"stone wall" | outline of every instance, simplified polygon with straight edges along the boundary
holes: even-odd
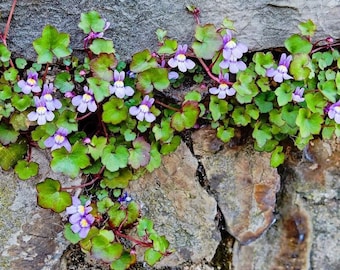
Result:
[[[33,40],[37,38],[46,24],[52,24],[60,30],[71,34],[71,46],[75,51],[82,50],[82,40],[84,36],[77,26],[81,13],[91,10],[96,10],[111,23],[110,29],[106,32],[106,36],[113,39],[115,44],[117,53],[124,59],[129,59],[133,53],[147,48],[155,49],[158,42],[154,33],[158,27],[167,30],[170,37],[176,38],[182,43],[191,43],[195,25],[193,17],[185,9],[185,3],[192,3],[201,9],[201,22],[219,25],[225,16],[234,21],[238,34],[238,39],[248,45],[251,50],[261,50],[267,48],[282,46],[285,39],[290,35],[298,31],[297,23],[311,19],[318,25],[317,37],[326,37],[330,35],[337,39],[340,38],[338,26],[340,22],[340,2],[333,0],[328,1],[318,0],[304,0],[300,1],[286,0],[257,0],[253,1],[241,0],[237,1],[229,0],[214,0],[210,1],[202,0],[189,1],[177,0],[113,0],[109,1],[103,0],[70,0],[66,1],[58,0],[24,0],[17,3],[10,30],[8,43],[10,48],[16,55],[23,56],[32,60],[36,59],[35,53],[31,44]],[[4,29],[10,9],[12,1],[0,1],[1,16],[0,21],[0,32]]]

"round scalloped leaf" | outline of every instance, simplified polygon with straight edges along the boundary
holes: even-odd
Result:
[[[175,130],[180,131],[191,128],[195,125],[200,112],[200,110],[197,102],[193,101],[186,101],[182,106],[181,112],[176,112],[172,117],[171,121],[171,125]]]
[[[63,93],[65,93],[74,89],[74,84],[71,79],[71,76],[69,72],[61,72],[56,75],[54,82],[55,87],[61,91]]]
[[[0,167],[4,170],[8,170],[18,162],[18,160],[22,159],[25,154],[26,154],[27,150],[27,146],[26,142],[21,144],[17,143],[15,144],[11,144],[7,146],[4,146],[0,144]]]
[[[152,143],[151,146],[150,157],[150,161],[146,167],[146,169],[150,172],[154,171],[155,169],[160,167],[161,163],[162,157],[158,149],[158,143]]]
[[[159,48],[158,53],[159,54],[171,54],[175,53],[178,45],[176,40],[167,39],[163,42],[165,43]]]
[[[158,64],[155,58],[153,57],[148,49],[147,49],[133,55],[132,60],[130,66],[130,70],[135,73],[143,72],[144,71],[151,68],[155,68],[158,67]]]
[[[144,71],[138,74],[136,88],[146,94],[151,92],[154,88],[158,90],[159,91],[161,91],[169,87],[170,83],[169,79],[168,78],[168,70],[164,68],[151,68],[149,69]]]
[[[132,168],[137,169],[141,167],[145,166],[149,163],[150,159],[150,151],[151,147],[149,143],[147,143],[143,137],[139,137],[132,142],[133,148],[129,148],[129,154],[128,163]]]
[[[133,176],[133,175],[130,169],[126,168],[122,169],[119,169],[121,170],[115,172],[111,172],[107,170],[104,173],[104,177],[102,181],[101,179],[101,184],[111,189],[120,188],[126,188],[128,185],[130,180],[132,180]]]
[[[78,142],[76,142],[72,147],[71,152],[68,152],[64,147],[56,150],[52,151],[52,157],[51,166],[52,170],[56,172],[60,172],[73,178],[79,175],[81,169],[85,168],[90,165],[90,160],[87,154],[87,147]]]
[[[324,121],[321,115],[317,113],[313,113],[309,110],[304,108],[300,108],[302,109],[299,109],[298,115],[296,119],[296,124],[300,129],[301,138],[303,139],[308,137],[312,134],[319,134],[321,130],[321,125]]]
[[[17,80],[18,72],[18,70],[13,67],[12,67],[8,69],[4,72],[4,76],[5,80],[13,82]]]
[[[26,111],[22,113],[18,113],[16,112],[12,114],[11,115],[10,120],[10,124],[13,126],[14,130],[19,131],[19,130],[23,131],[27,131],[29,127],[29,121],[27,117],[28,112]]]
[[[308,54],[296,54],[298,55],[294,55],[292,62],[291,62],[289,71],[293,76],[295,80],[300,81],[307,79],[310,75],[312,71],[310,67],[311,60]]]
[[[221,126],[217,128],[217,135],[216,133],[217,138],[218,138],[225,143],[229,142],[234,136],[234,128],[230,127],[225,128],[222,126]]]
[[[211,96],[210,98],[209,109],[212,115],[213,120],[216,121],[223,118],[228,111],[228,103],[226,100],[220,99],[219,98],[215,96]]]
[[[16,58],[15,60],[15,64],[18,69],[24,69],[26,67],[27,63],[26,59],[22,58]]]
[[[284,45],[285,43],[285,46],[290,53],[295,54],[300,53],[307,54],[311,52],[313,45],[306,39],[297,34],[293,34],[292,36],[285,40]]]
[[[33,41],[33,46],[38,55],[37,63],[41,64],[48,63],[52,63],[54,54],[58,58],[69,56],[71,54],[72,50],[68,47],[70,42],[70,38],[69,34],[65,33],[59,33],[57,29],[50,25],[46,25],[42,33],[41,37]]]
[[[273,102],[275,98],[275,93],[273,92],[265,92],[258,94],[254,99],[255,103],[258,107],[261,113],[265,113],[270,112],[273,108]]]
[[[169,242],[166,238],[165,236],[160,236],[156,233],[152,233],[149,238],[153,241],[153,247],[155,251],[158,251],[162,253],[166,253],[166,249],[167,250],[169,246]]]
[[[58,213],[59,213],[63,212],[66,208],[67,207],[71,205],[72,203],[71,195],[67,192],[63,191],[61,191],[61,186],[59,181],[50,178],[46,178],[43,182],[37,184],[36,189],[37,187],[38,197],[38,205],[42,207],[43,208],[50,209]]]
[[[264,53],[262,52],[256,52],[253,57],[252,59],[255,64],[255,69],[256,73],[262,76],[266,76],[266,70],[271,67],[273,66],[274,62],[273,56],[271,52]]]
[[[32,101],[32,97],[28,95],[20,95],[16,93],[12,96],[11,100],[12,104],[18,111],[22,112],[26,110],[27,108],[31,106]]]
[[[287,83],[283,83],[275,90],[275,94],[277,97],[277,101],[280,107],[285,105],[292,100],[292,93],[294,89],[289,85]]]
[[[94,53],[98,55],[101,53],[104,53],[111,54],[115,53],[113,42],[112,40],[100,39],[95,39],[89,47],[90,50]]]
[[[80,238],[79,233],[74,233],[71,229],[71,224],[69,223],[64,226],[64,237],[73,244],[75,244],[79,242],[82,238]]]
[[[78,131],[78,123],[76,119],[77,113],[73,111],[68,110],[64,110],[59,116],[57,121],[56,124],[65,128],[70,132],[74,131]]]
[[[10,85],[6,84],[0,84],[0,100],[4,100],[3,101],[8,99],[12,97],[12,89]]]
[[[117,171],[121,168],[125,168],[126,167],[128,163],[129,153],[128,149],[124,146],[123,145],[119,145],[115,148],[113,145],[109,145],[104,148],[101,159],[102,163],[106,166],[107,170],[113,172]]]
[[[19,134],[20,133],[16,131],[11,127],[4,123],[0,123],[0,143],[4,145],[7,145],[11,143],[15,143],[17,141]]]
[[[144,256],[144,260],[151,266],[152,266],[158,262],[162,258],[162,254],[160,252],[153,250],[155,249],[149,248],[145,251]]]
[[[324,109],[327,105],[327,101],[323,95],[322,93],[318,92],[314,93],[307,93],[305,96],[305,100],[308,108],[314,113],[318,113],[321,115],[325,114],[324,113]]]
[[[214,57],[215,53],[221,49],[223,45],[223,41],[221,36],[217,31],[214,25],[212,24],[207,24],[203,26],[198,25],[196,28],[195,35],[196,41],[194,41],[192,47],[197,57],[202,58],[208,60],[208,59],[212,59]]]
[[[114,270],[124,270],[129,269],[130,266],[136,262],[136,255],[130,253],[126,251],[124,251],[120,258],[111,263],[110,267]]]
[[[105,23],[105,22],[101,17],[98,12],[94,11],[91,11],[87,13],[81,13],[81,19],[79,24],[78,25],[79,28],[83,30],[85,34],[89,34],[91,31],[96,32],[100,32],[104,31]]]
[[[298,26],[299,29],[302,35],[304,35],[310,37],[314,36],[315,33],[317,28],[313,21],[310,18],[309,20],[305,22],[301,22]]]
[[[270,162],[271,166],[275,168],[284,163],[285,158],[285,154],[281,151],[283,151],[283,147],[281,146],[277,146],[274,151],[273,151],[271,155],[271,158]]]
[[[127,119],[128,115],[128,109],[123,100],[113,97],[107,102],[103,104],[103,112],[102,116],[103,122],[108,123],[114,124],[114,125],[118,124]]]
[[[89,146],[89,152],[91,156],[94,160],[98,160],[101,156],[102,152],[105,147],[107,143],[107,139],[104,137],[98,137],[95,135],[94,135],[91,140],[91,144]]]
[[[10,60],[11,53],[5,45],[1,43],[0,46],[0,61],[2,62],[6,62]]]
[[[169,118],[163,118],[160,124],[155,124],[152,129],[153,132],[155,137],[156,141],[166,142],[173,137],[174,131],[171,127]]]
[[[181,137],[177,135],[175,136],[173,136],[170,142],[165,143],[161,145],[160,153],[164,155],[168,154],[175,151],[180,144],[181,142]]]
[[[112,81],[113,79],[113,70],[116,66],[117,65],[117,61],[113,53],[102,53],[97,57],[95,58],[90,61],[90,67],[94,77],[97,77],[108,82]]]
[[[156,232],[154,231],[153,227],[154,225],[153,221],[147,218],[144,217],[140,219],[136,228],[137,229],[137,233],[139,237],[142,237],[146,235],[149,235]]]
[[[112,231],[102,230],[100,230],[99,234],[93,237],[91,241],[92,243],[91,253],[95,258],[100,259],[107,263],[109,263],[119,258],[123,252],[124,248],[123,248],[122,244],[116,242],[112,243],[114,239],[114,235]]]
[[[33,162],[29,162],[25,160],[19,160],[14,169],[16,173],[21,180],[26,180],[32,177],[37,175],[39,170],[39,166],[37,163]]]
[[[94,95],[95,99],[98,103],[104,100],[104,98],[110,96],[109,88],[109,84],[110,85],[108,81],[95,77],[91,77],[87,79],[88,85],[89,83],[89,87],[94,93]]]
[[[255,125],[252,135],[253,138],[257,140],[256,141],[259,147],[262,148],[266,143],[266,142],[272,138],[272,135],[271,130],[269,125],[261,123],[262,122],[257,122]]]

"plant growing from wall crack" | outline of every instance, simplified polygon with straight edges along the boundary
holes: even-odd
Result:
[[[20,179],[25,180],[38,175],[40,165],[32,161],[32,148],[51,149],[51,169],[73,178],[81,174],[87,177],[87,182],[79,186],[62,187],[57,179],[46,179],[37,185],[38,205],[59,213],[66,211],[68,219],[64,232],[65,237],[72,243],[79,243],[83,251],[109,264],[112,269],[126,269],[136,262],[136,246],[145,247],[144,260],[152,266],[171,252],[167,239],[156,232],[152,221],[140,215],[139,205],[124,190],[130,182],[147,172],[152,172],[160,166],[162,156],[175,151],[181,140],[181,131],[196,129],[207,125],[216,130],[216,136],[226,144],[234,138],[236,131],[246,128],[251,131],[255,149],[272,153],[271,165],[276,168],[285,161],[285,141],[290,141],[301,150],[306,148],[311,140],[317,136],[324,138],[340,135],[340,57],[336,42],[332,38],[311,42],[317,26],[310,20],[299,25],[300,34],[294,34],[285,41],[285,51],[279,54],[270,51],[258,52],[248,52],[247,46],[236,39],[233,23],[225,18],[219,28],[212,24],[201,25],[199,21],[199,9],[188,5],[188,9],[194,16],[197,23],[193,45],[179,44],[177,40],[168,38],[164,30],[158,29],[156,33],[160,47],[155,53],[146,49],[133,55],[129,63],[120,61],[115,53],[113,41],[105,38],[105,30],[111,25],[95,11],[82,14],[79,27],[84,33],[84,59],[77,59],[69,46],[70,36],[51,25],[45,26],[40,37],[32,43],[37,55],[37,62],[29,63],[23,58],[12,59],[6,44],[8,25],[0,45],[0,157],[0,166],[4,171],[13,168]],[[181,102],[168,102],[162,91],[180,87],[184,82],[194,84],[193,90],[188,92]],[[94,185],[90,196],[71,196],[72,189]],[[51,81],[48,77],[52,65],[58,65],[61,69]],[[136,227],[136,237],[129,234],[132,227]],[[131,245],[123,245],[126,239]]]

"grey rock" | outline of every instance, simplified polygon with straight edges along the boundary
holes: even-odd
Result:
[[[270,154],[266,153],[255,152],[251,143],[234,148],[226,147],[222,148],[215,136],[215,131],[208,129],[202,129],[194,133],[193,138],[193,146],[195,154],[201,156],[201,161],[205,169],[211,191],[216,195],[219,206],[225,218],[228,232],[243,244],[256,240],[271,225],[274,220],[274,211],[276,199],[276,195],[280,186],[280,178],[276,169],[270,167]],[[205,138],[204,143],[202,143],[202,138]]]
[[[164,258],[161,262],[157,264],[157,267],[174,267],[186,262],[198,263],[203,260],[210,261],[213,257],[221,238],[220,234],[216,228],[215,219],[217,211],[217,206],[216,202],[200,185],[197,180],[195,175],[198,164],[186,145],[183,142],[175,152],[167,156],[163,157],[161,167],[130,184],[128,191],[135,200],[142,205],[142,209],[143,215],[154,221],[156,231],[161,235],[165,235],[170,243],[170,248],[176,249],[174,253]]]
[[[96,10],[111,23],[111,28],[107,31],[106,36],[113,39],[117,53],[123,60],[130,59],[133,54],[146,48],[156,50],[157,40],[155,32],[158,28],[167,30],[170,37],[178,39],[180,43],[192,43],[195,25],[193,17],[186,11],[184,2],[180,0],[169,1],[163,0],[120,0],[110,1],[98,0],[94,1],[86,0],[53,1],[43,0],[39,1],[31,0],[17,1],[17,4],[10,29],[8,42],[10,50],[18,56],[22,56],[31,60],[35,60],[36,56],[31,44],[33,40],[39,37],[43,28],[47,24],[53,25],[61,31],[71,34],[71,46],[76,52],[82,51],[84,35],[77,26],[79,22],[81,13],[91,10]],[[201,10],[201,23],[213,23],[217,26],[220,25],[225,16],[234,21],[237,31],[237,38],[249,46],[250,50],[259,50],[275,47],[283,47],[284,40],[292,34],[298,32],[297,24],[312,18],[318,28],[316,39],[331,36],[339,40],[340,36],[338,29],[340,6],[339,1],[307,0],[300,1],[286,0],[273,1],[275,0],[238,1],[212,0],[214,1],[197,0],[191,2]],[[0,29],[4,29],[10,9],[12,1],[0,1],[0,8],[1,12]]]
[[[33,160],[39,164],[40,168],[40,172],[38,176],[33,179],[26,181],[22,181],[15,177],[13,171],[4,171],[0,170],[0,231],[0,269],[13,269],[42,270],[58,269],[57,266],[62,255],[68,244],[64,238],[62,233],[63,229],[63,221],[61,215],[45,209],[40,208],[36,203],[37,197],[35,185],[47,177],[60,180],[62,184],[71,185],[67,177],[51,172],[49,165],[49,156],[44,152],[33,149],[32,154]],[[74,186],[81,182],[81,178],[77,178],[71,181]]]

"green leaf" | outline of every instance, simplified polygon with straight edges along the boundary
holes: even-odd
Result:
[[[304,38],[299,35],[295,34],[292,35],[292,36],[285,40],[284,44],[288,51],[293,54],[297,54],[299,53],[306,54],[310,53],[313,46],[308,40]]]
[[[15,60],[15,64],[18,69],[24,69],[26,67],[27,63],[26,59],[22,58],[16,58]]]
[[[210,98],[209,109],[212,115],[212,117],[214,121],[218,121],[219,119],[223,119],[228,111],[228,103],[226,100],[220,99],[216,96],[213,96],[213,94]]]
[[[128,163],[132,168],[137,169],[141,167],[145,166],[149,163],[150,159],[150,151],[151,147],[149,143],[147,143],[143,137],[138,137],[138,138],[134,140],[132,144],[134,148],[129,149],[129,156]]]
[[[96,77],[91,77],[87,79],[88,85],[89,83],[89,87],[94,93],[95,99],[98,103],[104,100],[104,98],[110,96],[109,87],[109,82]]]
[[[275,93],[273,92],[265,92],[257,95],[254,100],[256,105],[258,106],[261,113],[265,113],[270,112],[273,108],[273,101],[275,98]]]
[[[281,151],[283,151],[283,147],[281,146],[277,146],[273,152],[272,151],[271,158],[271,162],[270,160],[271,166],[275,168],[284,163],[285,157],[284,153]]]
[[[118,170],[120,171],[111,172],[107,170],[104,173],[104,177],[100,184],[102,184],[106,187],[111,188],[109,189],[122,188],[126,188],[128,185],[130,180],[132,180],[133,175],[130,169],[125,168],[123,169]]]
[[[299,29],[302,35],[310,37],[314,36],[314,35],[316,31],[316,26],[313,21],[309,19],[309,20],[305,22],[301,22],[298,26]]]
[[[331,52],[327,51],[328,52],[317,52],[312,55],[312,58],[313,62],[316,62],[321,70],[323,70],[327,67],[332,65],[334,58],[333,60],[333,56]]]
[[[288,104],[282,107],[282,119],[291,127],[295,127],[296,125],[296,120],[298,113],[299,107],[295,106],[291,104]]]
[[[37,187],[38,197],[38,205],[42,207],[43,208],[50,209],[58,213],[62,212],[72,203],[71,196],[68,192],[62,191],[61,190],[61,186],[59,181],[50,178],[46,178],[43,182],[37,184],[36,189]]]
[[[61,72],[56,75],[54,82],[55,87],[61,91],[63,93],[65,93],[73,90],[74,88],[74,83],[72,82],[70,73],[66,72]]]
[[[94,135],[91,140],[91,144],[89,146],[89,152],[91,156],[94,160],[98,160],[101,156],[102,152],[105,147],[107,143],[107,139],[104,137],[98,137],[95,135]]]
[[[296,54],[294,56],[290,66],[290,71],[291,75],[293,75],[295,80],[299,81],[306,80],[310,75],[312,71],[310,67],[311,60],[308,54]]]
[[[27,151],[27,144],[25,143],[14,143],[16,144],[11,144],[7,146],[4,146],[0,144],[0,166],[3,170],[7,171],[8,170],[13,166],[21,159],[23,158]]]
[[[29,162],[25,160],[19,160],[14,169],[16,173],[21,180],[26,180],[38,174],[39,167],[37,163],[33,162]]]
[[[225,128],[222,126],[221,126],[217,128],[217,135],[216,133],[217,138],[218,138],[225,143],[229,142],[234,136],[235,132],[234,128],[230,127]]]
[[[143,236],[149,235],[155,232],[153,228],[154,224],[152,220],[149,219],[144,217],[140,219],[136,227],[138,236],[141,237],[145,237]]]
[[[228,19],[229,18],[224,18],[222,23],[222,27],[228,29],[236,31],[235,27],[234,26],[234,22]]]
[[[0,143],[4,145],[7,145],[11,143],[15,143],[17,141],[19,134],[20,133],[16,131],[11,127],[9,126],[4,123],[0,123]]]
[[[273,56],[271,52],[264,53],[262,52],[256,52],[253,57],[253,61],[255,64],[255,70],[257,74],[262,76],[265,77],[266,75],[266,70],[271,67],[273,66],[274,62]]]
[[[132,254],[131,254],[128,252],[124,251],[120,258],[111,263],[110,267],[114,270],[122,270],[129,269],[130,266],[136,262],[136,255]]]
[[[92,73],[93,71],[93,76],[103,80],[109,82],[113,80],[113,70],[116,65],[117,65],[117,61],[115,58],[114,54],[101,53],[98,57],[95,58],[90,61],[90,66]]]
[[[171,127],[170,124],[170,119],[168,118],[163,118],[160,125],[156,123],[152,129],[152,130],[155,136],[156,141],[166,142],[173,137],[174,131]]]
[[[74,178],[79,175],[81,169],[83,169],[90,165],[90,160],[87,154],[87,147],[78,142],[76,142],[72,147],[71,152],[68,152],[64,147],[56,150],[52,151],[52,156],[51,167],[53,171],[57,172],[61,172],[66,175],[71,176],[69,177]]]
[[[272,138],[271,130],[269,125],[259,122],[257,123],[256,123],[252,134],[253,138],[257,140],[256,141],[259,147],[262,148],[266,143],[266,142]]]
[[[150,240],[154,241],[153,242],[153,249],[162,253],[166,253],[167,250],[169,246],[169,242],[166,238],[165,236],[159,236],[158,234],[154,233],[150,235]]]
[[[29,122],[27,116],[28,112],[27,111],[23,113],[18,113],[16,112],[11,114],[10,120],[10,124],[12,125],[15,131],[27,131],[29,128]]]
[[[151,55],[150,51],[146,49],[146,50],[139,52],[133,55],[132,60],[130,66],[130,70],[135,73],[138,73],[146,70],[151,68],[155,68],[158,67],[158,64],[155,58]]]
[[[22,112],[24,111],[31,106],[32,101],[32,97],[28,95],[20,95],[16,93],[14,95],[13,93],[11,100],[12,104],[18,111]]]
[[[89,47],[90,50],[94,53],[98,55],[101,53],[104,53],[111,54],[115,53],[113,42],[112,40],[108,40],[100,38],[93,40],[92,44]]]
[[[57,29],[51,25],[47,25],[43,30],[41,37],[33,41],[33,46],[36,51],[38,55],[38,63],[42,64],[47,63],[53,63],[53,56],[56,56],[58,58],[65,57],[70,55],[72,50],[68,47],[70,42],[70,38],[68,34],[64,33],[59,33]]]
[[[260,113],[257,106],[254,104],[247,104],[246,107],[246,111],[245,109],[246,114],[247,114],[252,118],[255,120],[257,120],[258,119],[260,114],[258,113]]]
[[[124,168],[128,165],[129,152],[126,147],[122,145],[118,145],[116,148],[112,145],[109,145],[104,148],[101,159],[104,166],[105,165],[107,169],[108,170],[112,172],[118,171],[120,168]]]
[[[247,114],[245,112],[245,108],[243,107],[236,107],[232,113],[232,118],[234,121],[236,125],[246,126],[247,125],[251,122],[251,117]]]
[[[195,35],[196,41],[194,41],[192,47],[197,57],[202,58],[207,60],[212,59],[217,51],[221,49],[223,45],[223,41],[221,36],[217,31],[214,25],[212,24],[207,24],[203,26],[199,25],[196,26]]]
[[[279,105],[279,106],[283,106],[287,104],[288,102],[292,101],[292,94],[294,90],[291,85],[288,84],[284,82],[275,90],[275,94],[277,97],[277,101]]]
[[[1,43],[0,46],[0,61],[2,62],[6,62],[10,60],[11,54],[11,53],[3,43]]]
[[[167,31],[159,28],[156,30],[156,35],[159,43],[164,43],[164,40],[167,34]]]
[[[178,45],[176,40],[167,39],[163,42],[165,43],[159,48],[158,53],[159,54],[171,54],[175,53]]]
[[[152,266],[156,263],[162,258],[162,254],[160,252],[153,250],[155,249],[149,248],[145,251],[144,256],[144,260],[151,266]]]
[[[164,155],[168,154],[175,151],[180,144],[181,142],[181,137],[177,135],[175,136],[173,136],[170,142],[163,144],[161,147],[160,153]]]
[[[109,239],[105,236],[101,234],[94,237],[93,236],[92,243],[93,247],[92,245],[91,253],[96,259],[100,259],[107,263],[109,263],[119,258],[123,252],[123,248],[122,244],[116,242],[112,243],[110,242],[114,240],[110,238]],[[111,230],[110,232],[113,234]]]
[[[79,28],[83,30],[85,34],[89,34],[91,31],[96,32],[104,32],[105,22],[101,17],[98,12],[94,11],[91,11],[87,13],[81,13],[81,20],[79,24],[78,25]]]
[[[337,100],[337,91],[336,84],[334,80],[326,80],[328,81],[320,82],[318,83],[318,87],[320,90],[323,96],[325,96],[330,102],[335,103]]]
[[[236,98],[238,102],[242,104],[246,103],[250,103],[254,97],[258,94],[259,90],[255,82],[256,74],[252,72],[245,70],[246,71],[239,72],[238,75],[238,79],[233,85],[233,87],[236,91]]]
[[[182,106],[182,108],[180,112],[176,112],[172,117],[171,121],[171,125],[175,130],[180,131],[191,128],[195,125],[199,115],[200,109],[199,111],[198,103],[193,101],[186,101]]]
[[[70,132],[74,131],[74,132],[78,131],[78,123],[76,119],[77,113],[73,111],[68,110],[64,110],[59,117],[56,123],[59,126],[61,126],[65,128]]]
[[[162,157],[159,151],[158,150],[158,143],[153,143],[151,144],[150,157],[150,162],[147,164],[146,169],[150,172],[154,171],[155,169],[160,167],[161,163]]]
[[[103,108],[103,112],[102,116],[103,122],[108,123],[114,124],[114,125],[118,124],[127,119],[128,115],[128,109],[123,100],[118,98],[112,97],[108,102],[104,103]]]
[[[18,70],[12,67],[8,69],[4,72],[4,76],[5,80],[13,82],[17,80],[18,72],[19,74]]]
[[[320,114],[316,113],[313,113],[309,110],[304,108],[300,108],[296,120],[297,127],[298,125],[300,129],[301,138],[306,138],[310,136],[312,134],[319,134],[321,130],[321,124],[323,123],[323,119]]]
[[[137,89],[141,91],[146,94],[152,92],[153,88],[158,89],[156,90],[161,91],[169,87],[170,83],[169,79],[168,78],[168,70],[164,68],[151,68],[149,69],[144,71],[138,74],[137,79],[137,83],[136,85]]]
[[[11,98],[12,94],[12,89],[10,85],[4,85],[0,84],[0,100],[4,100],[3,101],[8,99]]]

